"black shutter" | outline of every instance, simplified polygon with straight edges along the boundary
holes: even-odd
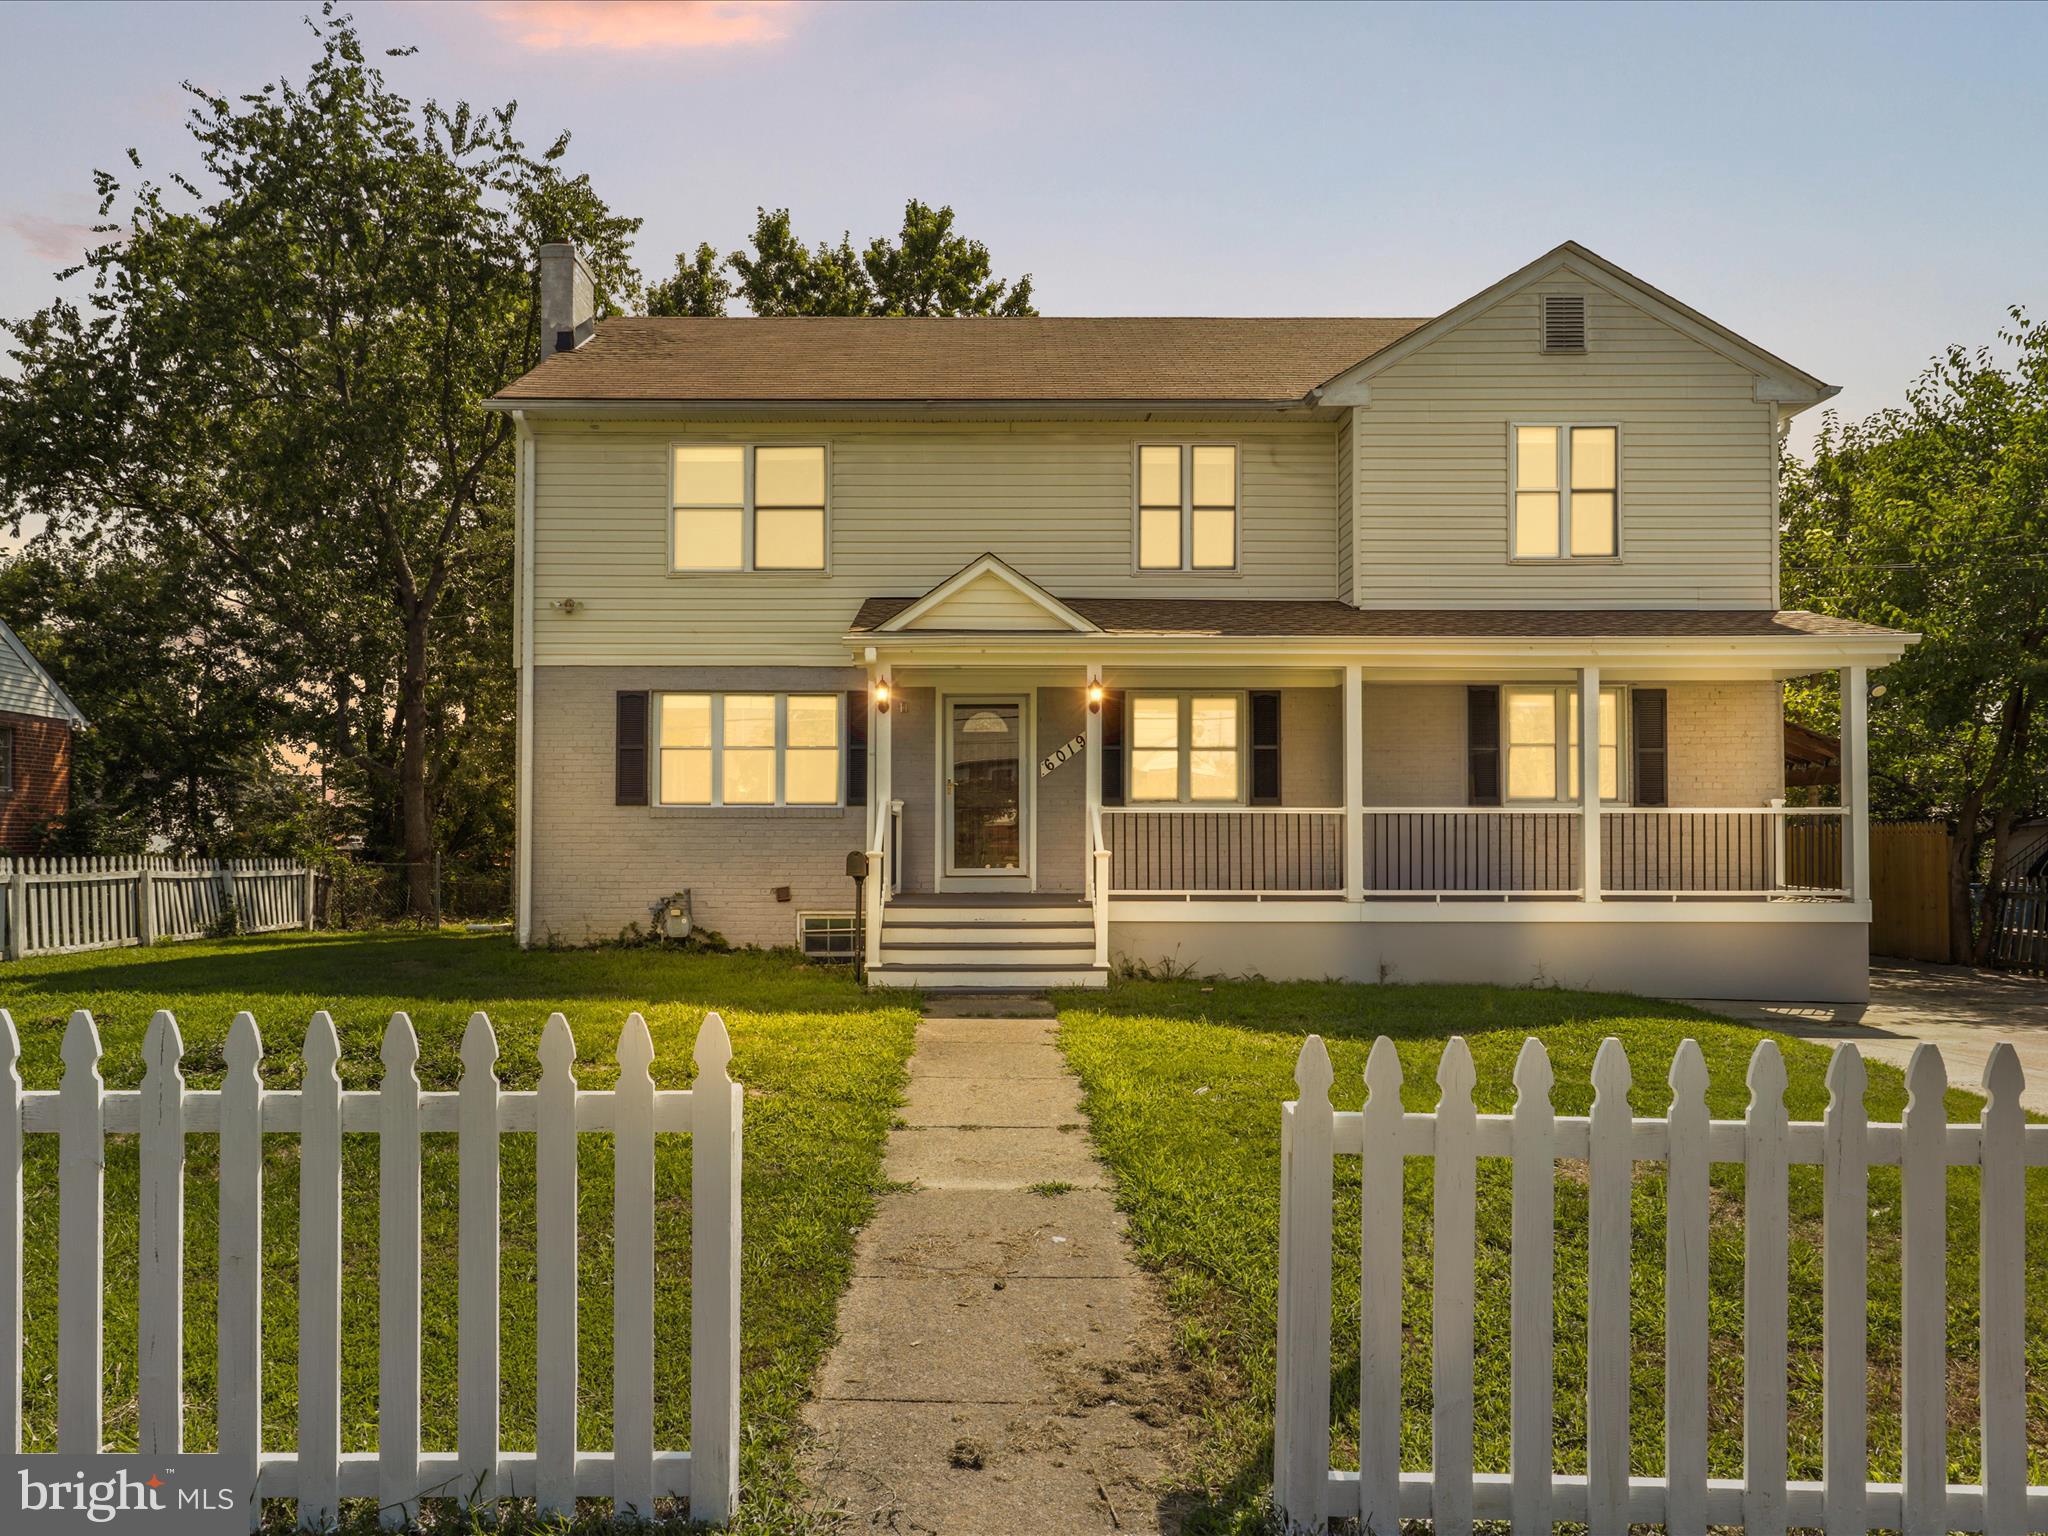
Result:
[[[1501,805],[1500,693],[1498,687],[1468,687],[1468,804],[1480,806]]]
[[[1632,803],[1642,806],[1665,806],[1668,802],[1668,770],[1667,695],[1664,689],[1635,688],[1630,690],[1631,710],[1631,732],[1634,762]]]
[[[1279,806],[1282,802],[1281,751],[1281,724],[1282,694],[1276,690],[1250,692],[1250,804],[1257,806]]]
[[[615,764],[615,803],[619,805],[647,805],[649,800],[649,694],[644,691],[620,691],[616,695]]]
[[[1102,803],[1107,806],[1122,806],[1125,800],[1124,695],[1121,691],[1106,691],[1102,703],[1101,730],[1101,785]]]
[[[868,693],[864,690],[851,690],[846,693],[847,745],[845,760],[845,802],[848,807],[865,806],[868,802]]]

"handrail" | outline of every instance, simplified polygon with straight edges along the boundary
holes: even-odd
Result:
[[[1106,968],[1109,962],[1108,926],[1112,856],[1107,846],[1103,824],[1103,807],[1098,803],[1088,806],[1088,822],[1091,842],[1088,874],[1088,889],[1093,923],[1094,965]]]

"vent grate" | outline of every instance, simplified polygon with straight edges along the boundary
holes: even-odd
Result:
[[[1586,351],[1586,321],[1584,296],[1575,294],[1544,295],[1542,302],[1542,350],[1547,353],[1576,353]]]

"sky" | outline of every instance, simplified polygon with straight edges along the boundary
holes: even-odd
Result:
[[[742,245],[758,205],[787,206],[807,239],[893,232],[907,197],[954,206],[962,230],[988,243],[1000,275],[1031,272],[1043,314],[1437,314],[1570,237],[1843,390],[1835,406],[1856,417],[1895,402],[1928,358],[1951,342],[1991,343],[2014,303],[2048,315],[2048,97],[2037,68],[2048,42],[2048,5],[973,5],[481,0],[353,7],[373,46],[416,44],[416,56],[384,61],[391,84],[415,99],[514,101],[529,144],[571,131],[570,166],[588,172],[614,209],[642,217],[640,270],[663,276],[680,248]],[[0,314],[21,316],[51,301],[94,216],[93,170],[124,170],[131,146],[154,177],[195,168],[180,80],[232,94],[281,75],[301,77],[314,52],[303,3],[11,5],[0,10],[0,55],[14,61],[0,116],[11,167],[0,197]]]

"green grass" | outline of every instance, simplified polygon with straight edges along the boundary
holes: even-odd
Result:
[[[1279,1104],[1295,1095],[1292,1073],[1303,1035],[1316,1031],[1330,1044],[1339,1110],[1361,1107],[1365,1058],[1376,1035],[1393,1037],[1402,1061],[1406,1109],[1433,1108],[1437,1062],[1448,1035],[1463,1034],[1474,1052],[1481,1112],[1510,1111],[1514,1058],[1529,1033],[1545,1041],[1557,1075],[1553,1103],[1561,1115],[1589,1111],[1591,1062],[1602,1038],[1618,1035],[1630,1053],[1637,1115],[1661,1115],[1670,1102],[1666,1079],[1675,1046],[1688,1034],[1701,1042],[1711,1074],[1710,1107],[1717,1119],[1742,1117],[1748,1057],[1767,1032],[1654,1000],[1560,991],[1225,982],[1140,982],[1060,999],[1060,1043],[1085,1084],[1085,1105],[1143,1260],[1164,1277],[1179,1343],[1201,1379],[1190,1532],[1256,1531],[1270,1477],[1279,1179]],[[1479,1170],[1476,1451],[1480,1470],[1507,1471],[1509,1463],[1509,1164],[1486,1158]],[[1716,1165],[1712,1194],[1710,1474],[1741,1472],[1742,1170]],[[1821,1467],[1820,1170],[1796,1167],[1791,1174],[1791,1476],[1817,1478]],[[1659,1167],[1639,1164],[1634,1197],[1632,1471],[1653,1476],[1662,1470],[1663,1180]],[[1898,1477],[1899,1187],[1897,1169],[1870,1171],[1871,1477]],[[1557,1186],[1556,1437],[1560,1470],[1584,1470],[1585,1263],[1583,1167],[1562,1166]],[[1976,1479],[1976,1174],[1950,1171],[1949,1317],[1951,1478]],[[1424,1159],[1406,1166],[1403,1467],[1429,1465],[1430,1168]],[[1356,1466],[1359,1209],[1355,1160],[1339,1160],[1333,1390],[1333,1464]],[[2033,1482],[2048,1476],[2048,1181],[2036,1170],[2027,1190],[2029,1427]],[[1826,1107],[1826,1047],[1776,1035],[1787,1061],[1791,1117],[1818,1120]],[[1899,1071],[1871,1063],[1867,1101],[1872,1120],[1897,1121],[1906,1100]],[[1949,1118],[1974,1121],[1982,1102],[1968,1091],[1949,1093]]]
[[[430,1090],[457,1086],[460,1035],[473,1008],[486,1010],[497,1029],[500,1079],[509,1090],[537,1086],[539,1031],[550,1011],[563,1011],[576,1035],[580,1086],[610,1086],[619,1030],[629,1010],[642,1011],[654,1036],[658,1087],[688,1086],[694,1035],[707,1009],[721,1012],[734,1040],[733,1076],[745,1086],[742,1350],[742,1529],[783,1530],[799,1522],[802,1492],[794,1466],[796,1416],[833,1330],[837,1299],[849,1277],[853,1236],[874,1208],[883,1142],[899,1102],[916,1020],[915,997],[866,995],[845,971],[805,965],[787,953],[715,956],[648,949],[521,953],[506,938],[392,934],[244,939],[30,960],[0,970],[0,1007],[10,1009],[23,1044],[22,1075],[30,1089],[58,1086],[62,1029],[72,1008],[90,1008],[100,1027],[108,1088],[139,1086],[143,1033],[153,1008],[172,1008],[183,1030],[190,1087],[218,1086],[228,1023],[239,1008],[254,1012],[267,1048],[263,1077],[272,1089],[298,1086],[298,1052],[310,1013],[329,1008],[341,1033],[346,1088],[376,1087],[380,1037],[393,1010],[407,1010],[421,1038],[420,1080]],[[424,1139],[422,1437],[426,1449],[454,1449],[456,1430],[456,1138],[438,1133]],[[351,1133],[344,1148],[343,1447],[373,1450],[376,1430],[376,1139]],[[657,1151],[657,1445],[687,1447],[689,1351],[688,1142],[664,1136]],[[295,1444],[297,1141],[267,1136],[264,1253],[265,1447]],[[531,1449],[535,1423],[533,1138],[503,1140],[503,1443]],[[610,1138],[581,1137],[579,1419],[584,1449],[610,1445]],[[107,1159],[106,1434],[110,1447],[133,1446],[136,1433],[137,1150],[132,1136],[112,1139]],[[56,1330],[56,1138],[28,1141],[26,1439],[30,1449],[54,1449]],[[214,1447],[216,1164],[213,1138],[192,1139],[187,1186],[186,1447]]]

